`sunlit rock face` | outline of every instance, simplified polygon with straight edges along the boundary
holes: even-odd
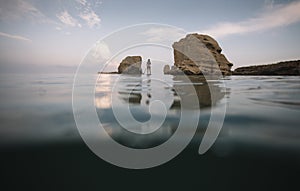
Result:
[[[231,68],[233,64],[229,62],[225,56],[221,54],[222,50],[216,40],[211,37],[207,35],[195,34],[188,34],[186,37],[177,42],[173,43],[174,53],[174,59],[175,63],[174,64],[176,68],[182,70],[185,74],[194,75],[201,75],[206,72],[209,73],[220,71],[224,75],[231,75]],[[171,69],[169,72],[170,74],[174,73]]]
[[[140,56],[127,56],[126,58],[122,60],[118,68],[118,73],[131,74],[141,74],[142,72],[141,66],[142,62],[142,57]]]

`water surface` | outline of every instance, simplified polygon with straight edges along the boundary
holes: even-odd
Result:
[[[132,76],[122,77],[117,86],[113,86],[120,77],[120,75],[94,75],[96,84],[85,84],[89,86],[95,86],[95,106],[100,120],[108,133],[116,140],[125,145],[136,148],[146,148],[161,144],[172,136],[176,129],[180,120],[182,110],[193,113],[200,108],[199,124],[193,143],[199,144],[206,129],[210,116],[211,110],[218,110],[226,105],[226,113],[223,127],[217,141],[212,150],[221,155],[231,154],[237,148],[260,147],[280,151],[284,150],[299,155],[300,147],[300,77],[287,76],[232,76],[217,80],[208,80],[198,77],[190,77],[188,82],[179,76],[175,77],[167,75],[157,81],[157,76]],[[0,133],[0,144],[2,148],[13,145],[26,145],[61,142],[74,142],[81,140],[75,124],[72,109],[72,88],[74,75],[68,74],[25,75],[21,74],[1,74],[0,89],[0,118],[1,122]],[[130,120],[126,121],[132,129],[124,129],[118,122],[114,115],[112,107],[112,100],[119,111],[129,111],[135,121]],[[198,98],[199,106],[187,101],[196,96]],[[164,119],[160,128],[156,129],[155,123],[160,121],[164,113]],[[160,100],[165,105],[164,109],[157,105],[156,100]],[[186,99],[184,109],[181,104],[182,98]],[[192,86],[195,90],[194,94],[188,90]],[[188,133],[190,126],[187,122],[185,126]],[[214,99],[211,98],[211,91],[213,91]],[[145,131],[143,134],[132,133]],[[137,122],[144,125],[136,125]],[[152,120],[151,124],[146,122]],[[153,106],[150,113],[151,104]]]

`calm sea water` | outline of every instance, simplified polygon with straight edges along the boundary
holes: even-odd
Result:
[[[211,115],[211,111],[226,108],[224,124],[216,142],[212,149],[217,155],[228,155],[238,149],[253,147],[262,147],[267,150],[280,151],[287,151],[300,155],[300,78],[289,76],[232,76],[219,80],[206,81],[198,77],[189,77],[190,81],[185,81],[182,77],[165,76],[159,79],[155,76],[125,76],[120,79],[120,75],[102,75],[99,79],[95,74],[95,106],[101,123],[108,133],[116,140],[125,145],[136,148],[152,147],[162,143],[170,138],[176,130],[181,118],[181,111],[192,114],[199,107],[192,101],[196,96],[200,106],[200,112],[198,128],[192,144],[199,144],[205,131]],[[80,141],[81,138],[76,127],[72,110],[72,90],[74,75],[70,74],[48,74],[44,75],[38,74],[27,75],[21,74],[1,74],[0,87],[0,147],[6,147],[24,145],[37,145],[46,143],[69,142]],[[128,126],[126,131],[120,124],[116,115],[120,115]],[[188,89],[192,84],[195,90],[192,94]],[[156,130],[156,126],[151,124],[161,124],[160,128]],[[126,121],[128,113],[133,117]],[[188,132],[190,123],[185,123]],[[181,104],[184,97],[185,105]],[[114,113],[114,109],[118,111],[119,114]],[[87,86],[94,86],[94,84],[87,84]],[[213,100],[210,96],[213,91]],[[161,102],[165,107],[160,107]],[[150,119],[152,123],[147,123]],[[131,133],[138,132],[143,134]]]

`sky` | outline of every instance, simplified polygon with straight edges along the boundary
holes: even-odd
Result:
[[[241,66],[272,63],[280,61],[300,59],[300,0],[254,0],[250,1],[234,0],[229,1],[221,0],[188,0],[184,1],[174,0],[153,0],[149,1],[135,0],[56,0],[49,1],[39,0],[0,0],[0,68],[1,72],[13,70],[31,71],[56,68],[73,71],[81,62],[89,49],[99,40],[122,28],[143,23],[159,23],[173,26],[183,30],[187,33],[195,33],[208,34],[217,40],[228,60],[234,64],[234,68]],[[183,38],[185,34],[179,37],[177,31],[161,30],[150,31],[152,36],[171,36]],[[169,58],[171,63],[173,58]]]

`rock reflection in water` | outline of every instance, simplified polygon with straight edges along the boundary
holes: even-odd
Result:
[[[142,88],[142,78],[139,76],[131,75],[133,76],[128,75],[127,78],[122,77],[122,81],[117,82],[122,84],[119,87],[123,88],[119,90],[118,91],[120,98],[126,102],[133,104],[141,104],[142,96],[141,92]]]
[[[197,96],[199,103],[200,108],[205,108],[209,108],[216,105],[225,95],[225,93],[216,81],[208,81],[202,76],[185,76],[179,75],[173,77],[173,86],[172,90],[174,94],[167,99],[173,99],[173,103],[169,109],[180,109],[181,96],[185,96],[185,100],[189,101],[194,99],[189,99],[189,97]],[[141,103],[142,99],[145,100],[146,105],[149,105],[151,98],[154,93],[151,89],[151,78],[147,79],[143,81],[142,78],[131,78],[122,82],[125,89],[119,90],[120,98],[126,102],[132,104],[143,104],[145,103]],[[199,108],[194,102],[187,102],[186,106],[190,109],[195,109]],[[192,82],[195,91],[190,91],[190,86]]]
[[[202,76],[188,76],[188,78],[185,76],[178,75],[173,77],[174,85],[173,84],[174,90],[173,88],[175,97],[171,108],[172,109],[176,109],[180,108],[180,96],[178,96],[179,93],[185,96],[185,107],[189,108],[190,109],[209,108],[216,105],[218,101],[220,101],[225,95],[225,91],[222,91],[222,89],[216,81],[208,81]],[[194,99],[189,99],[189,97],[193,97],[197,96],[199,103],[199,107],[189,100],[193,100]],[[195,91],[189,91],[190,87],[189,88],[190,83],[192,83],[195,89]],[[196,95],[195,94],[196,91]]]
[[[99,80],[97,86],[103,88],[96,88],[96,94],[95,101],[99,118],[103,126],[113,139],[124,145],[136,148],[150,148],[161,144],[169,139],[177,129],[181,116],[182,109],[187,113],[199,108],[192,100],[198,99],[200,108],[209,108],[214,106],[224,97],[225,93],[220,86],[217,81],[206,81],[205,78],[198,76],[189,76],[188,78],[181,76],[167,76],[164,80],[159,80],[146,76],[120,76],[116,75],[109,78]],[[135,120],[129,119],[125,122],[133,129],[145,129],[150,128],[146,121],[156,119],[164,114],[160,107],[153,106],[153,103],[158,100],[165,106],[167,112],[164,120],[160,128],[151,133],[145,134],[138,134],[129,131],[122,126],[116,118],[115,114],[111,107],[101,107],[101,105],[97,105],[98,100],[107,100],[111,102],[106,105],[116,104],[116,109],[127,115],[129,111]],[[205,128],[200,122],[201,127],[197,133],[203,135]],[[184,109],[180,103],[184,98]],[[190,125],[186,124],[187,133]],[[101,83],[107,85],[102,87]],[[190,91],[191,86],[194,90]],[[212,94],[214,99],[210,98]],[[213,94],[209,92],[213,90]]]

